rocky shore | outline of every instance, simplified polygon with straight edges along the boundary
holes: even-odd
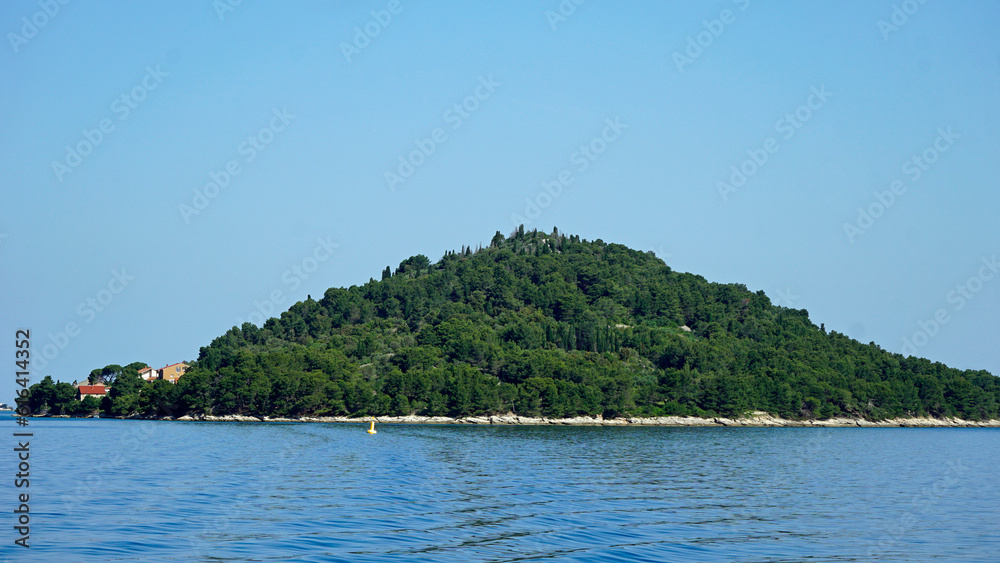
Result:
[[[551,425],[604,426],[741,427],[950,427],[987,427],[1000,428],[1000,420],[971,421],[954,418],[900,418],[876,421],[854,418],[834,418],[822,420],[794,420],[779,418],[763,412],[754,412],[746,417],[733,419],[720,417],[712,418],[686,417],[615,418],[605,419],[601,417],[545,418],[528,417],[511,414],[461,418],[416,416],[387,416],[375,417],[376,422],[384,424],[463,424],[486,425]],[[160,418],[159,420],[241,422],[308,422],[331,423],[368,423],[372,418],[326,417],[271,418],[240,415],[230,415],[216,416],[199,414]]]

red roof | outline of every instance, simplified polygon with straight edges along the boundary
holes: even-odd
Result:
[[[102,385],[81,385],[79,388],[79,392],[81,395],[88,394],[105,394],[105,387]]]

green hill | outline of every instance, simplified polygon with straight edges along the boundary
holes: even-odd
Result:
[[[763,291],[751,292],[742,284],[712,284],[699,275],[676,272],[651,253],[559,233],[525,232],[521,229],[507,238],[498,232],[488,248],[447,253],[435,264],[423,255],[411,257],[362,286],[329,289],[320,300],[306,299],[259,328],[249,323],[232,329],[202,349],[191,370],[174,385],[150,385],[122,372],[103,408],[114,415],[202,413],[283,416],[314,415],[475,415],[511,412],[529,416],[623,415],[644,416],[676,415],[735,416],[757,409],[787,418],[953,416],[972,420],[997,419],[1000,390],[997,378],[986,371],[958,370],[920,358],[906,358],[813,325],[806,311],[774,306]]]

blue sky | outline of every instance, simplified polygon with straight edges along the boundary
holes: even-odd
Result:
[[[197,357],[199,348],[234,325],[333,287],[362,284],[414,253],[436,260],[447,250],[488,242],[496,230],[509,233],[521,216],[536,226],[654,251],[675,269],[765,291],[776,304],[808,309],[813,320],[857,339],[957,366],[1000,373],[1000,284],[998,212],[1000,208],[1000,2],[828,1],[780,5],[752,0],[697,2],[516,1],[485,4],[410,1],[334,2],[179,1],[166,3],[22,1],[0,3],[0,97],[0,191],[1,333],[28,327],[38,360],[31,376],[73,381],[106,364],[142,361],[156,367]],[[13,374],[0,380],[0,400],[12,402]]]

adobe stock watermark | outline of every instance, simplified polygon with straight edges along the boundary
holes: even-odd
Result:
[[[528,226],[563,193],[564,189],[572,185],[575,180],[574,169],[578,174],[586,171],[621,135],[629,127],[616,116],[613,120],[609,118],[604,119],[605,126],[599,134],[573,152],[569,158],[571,166],[565,168],[558,172],[553,180],[542,182],[542,189],[536,194],[534,198],[526,197],[523,215],[512,213],[511,220],[516,229],[521,224]]]
[[[703,54],[705,50],[711,46],[724,32],[728,26],[736,22],[736,13],[727,8],[721,10],[716,19],[708,20],[703,20],[702,24],[705,29],[687,37],[683,52],[674,51],[672,55],[673,61],[679,73],[684,73],[684,67],[691,64]],[[732,3],[738,6],[740,12],[745,11],[750,6],[750,0],[732,0]]]
[[[795,467],[800,468],[808,461],[815,461],[819,453],[825,450],[828,443],[832,440],[835,430],[815,428],[804,431],[809,432],[809,439],[805,441],[798,441],[796,447],[793,451],[791,462]]]
[[[654,255],[665,262],[667,258],[671,258],[675,255],[671,252],[665,251],[665,248],[663,244],[659,244],[656,248],[650,247],[648,252],[653,252]]]
[[[1000,262],[995,254],[989,258],[985,256],[981,258],[981,264],[978,268],[977,273],[945,294],[945,301],[952,306],[952,312],[961,311],[983,288],[985,283],[993,279],[1000,271]],[[930,319],[917,321],[918,330],[908,337],[903,337],[902,354],[909,356],[916,356],[918,349],[926,346],[933,337],[937,335],[944,326],[950,322],[951,318],[946,308],[939,308]]]
[[[21,22],[20,33],[9,32],[7,37],[15,54],[19,52],[21,47],[26,44],[32,39],[54,19],[61,11],[61,7],[69,4],[70,0],[40,0],[36,3],[40,9],[30,16],[21,17]]]
[[[869,560],[874,561],[882,560],[886,556],[885,552],[893,549],[901,538],[912,530],[918,522],[918,514],[933,514],[940,504],[942,497],[951,494],[952,490],[959,484],[959,478],[966,474],[970,468],[959,459],[953,462],[947,462],[948,468],[941,477],[928,487],[923,487],[919,493],[913,495],[909,504],[910,510],[900,516],[894,525],[890,526],[869,548],[867,553]]]
[[[131,460],[127,459],[123,452],[128,451],[134,452],[140,444],[149,440],[158,430],[154,422],[143,422],[131,426],[119,436],[120,447],[113,452],[108,454],[108,458],[102,463],[90,467],[86,474],[75,480],[75,486],[71,494],[62,495],[61,499],[65,512],[70,514],[75,513],[82,507],[94,501],[95,497],[102,498],[106,493],[106,484],[105,477],[117,474],[120,468],[126,466]]]
[[[404,8],[400,0],[389,0],[384,9],[370,11],[371,19],[362,26],[354,28],[355,33],[350,43],[343,41],[339,44],[341,51],[348,64],[352,63],[352,57],[359,55],[381,32],[391,24],[394,16],[400,14]]]
[[[893,4],[890,15],[889,20],[880,19],[876,22],[879,30],[885,41],[888,41],[890,34],[897,32],[909,21],[909,18],[917,13],[922,5],[926,4],[928,0],[905,0],[899,4]]]
[[[259,474],[250,485],[260,489],[250,492],[248,487],[241,487],[240,494],[224,503],[223,514],[206,520],[200,533],[186,535],[193,559],[204,559],[206,554],[217,549],[218,536],[228,535],[238,526],[232,521],[249,518],[256,518],[259,513],[259,499],[272,495],[275,487],[286,481],[286,472],[298,466],[296,460],[301,460],[301,450],[317,446],[322,440],[317,437],[310,437],[303,443],[297,443],[292,440],[281,440],[281,450],[275,455],[268,455],[267,458],[273,461],[261,469]],[[302,434],[296,434],[297,439],[301,439]]]
[[[317,237],[317,243],[311,254],[294,264],[281,275],[281,281],[294,293],[301,285],[305,281],[318,270],[320,265],[331,258],[335,249],[340,247],[341,245],[332,241],[330,235],[325,238]],[[280,311],[280,307],[285,301],[286,296],[284,291],[280,289],[275,289],[262,301],[254,301],[254,310],[248,314],[246,320],[262,328],[265,321],[276,313]],[[237,321],[236,327],[241,327],[245,320],[241,316]]]
[[[761,143],[760,148],[751,148],[746,151],[749,157],[737,166],[732,166],[728,184],[724,181],[717,181],[716,186],[723,202],[727,202],[730,194],[735,194],[751,178],[770,161],[770,156],[778,152],[780,145],[776,137],[769,137]],[[814,114],[824,107],[833,94],[825,89],[825,84],[818,87],[812,86],[806,101],[792,112],[787,113],[776,122],[774,126],[775,131],[780,134],[785,141],[790,140],[802,126],[812,118]]]
[[[121,269],[111,271],[111,276],[103,288],[96,292],[94,296],[89,297],[80,303],[76,309],[77,315],[82,318],[84,324],[89,324],[112,303],[116,296],[124,291],[136,278],[121,267]],[[49,342],[45,343],[34,357],[35,361],[35,369],[43,369],[63,351],[67,348],[73,339],[81,334],[81,325],[71,321],[66,323],[63,330],[47,335]]]
[[[183,203],[179,205],[179,211],[185,223],[190,224],[192,216],[197,216],[225,189],[229,186],[233,179],[242,173],[243,169],[239,160],[234,158],[228,161],[220,170],[209,172],[210,181],[201,188],[194,188],[192,201],[190,205]],[[272,116],[268,124],[254,134],[249,136],[237,146],[236,152],[243,157],[245,163],[251,162],[273,142],[277,133],[282,132],[296,116],[288,113],[287,108],[272,108]]]
[[[790,308],[794,308],[794,304],[799,300],[800,296],[794,294],[790,288],[786,288],[785,290],[778,290],[776,293],[776,297],[785,307]]]
[[[574,14],[579,6],[586,2],[586,0],[561,0],[555,10],[545,10],[545,16],[553,32],[557,29],[557,25],[565,22],[568,18]]]
[[[73,146],[67,145],[65,158],[61,161],[52,161],[51,165],[52,169],[60,183],[64,180],[65,175],[72,172],[83,163],[84,159],[94,152],[116,128],[116,124],[109,118],[103,118],[98,122],[96,127],[92,129],[83,129],[81,134],[83,138]],[[148,96],[151,91],[156,90],[168,74],[161,69],[161,65],[157,64],[155,68],[147,65],[145,74],[138,84],[129,91],[119,96],[110,106],[110,111],[117,116],[119,122],[124,121],[131,115]]]
[[[237,7],[241,6],[244,0],[213,0],[212,6],[216,13],[219,21],[223,21],[226,16],[234,12]]]
[[[845,222],[842,227],[849,242],[853,244],[858,236],[865,234],[886,211],[893,206],[898,197],[906,193],[908,187],[900,180],[894,180],[890,185],[888,190],[872,192],[875,200],[865,208],[858,208],[858,215],[854,223]],[[905,161],[901,168],[901,173],[909,178],[911,184],[917,182],[932,165],[937,162],[942,154],[950,150],[960,136],[952,131],[950,127],[938,127],[937,135],[930,145],[919,154],[914,154]]]
[[[424,164],[431,155],[435,153],[438,147],[447,140],[447,133],[443,127],[437,127],[431,131],[429,135],[414,141],[416,148],[407,155],[399,155],[398,164],[395,171],[388,170],[384,171],[384,178],[390,190],[395,192],[397,186],[403,183],[413,175],[418,168]],[[481,103],[489,99],[502,83],[496,82],[491,74],[486,77],[478,76],[479,83],[470,95],[443,112],[442,118],[452,131],[458,130],[480,107]]]

